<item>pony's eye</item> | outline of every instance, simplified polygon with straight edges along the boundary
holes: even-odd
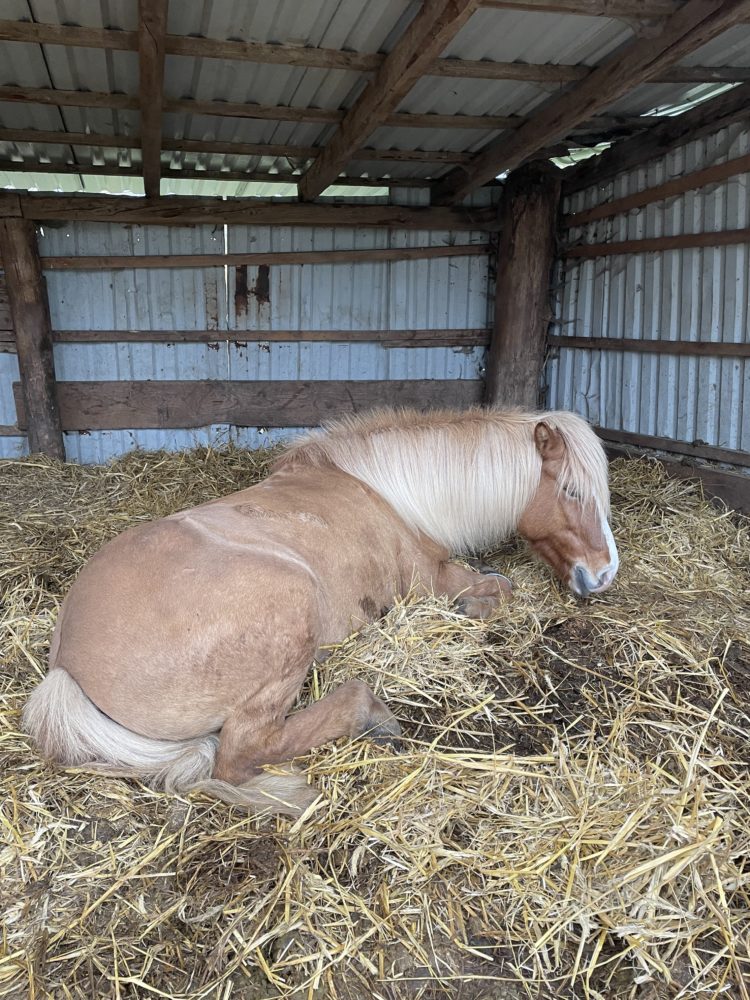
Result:
[[[565,487],[564,490],[566,496],[570,499],[576,501],[580,501],[580,495],[573,489],[569,487]]]

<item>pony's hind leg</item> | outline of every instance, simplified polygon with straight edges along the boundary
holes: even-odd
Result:
[[[242,784],[255,775],[263,765],[286,762],[314,748],[343,736],[353,738],[366,735],[378,740],[396,740],[400,733],[400,726],[391,712],[363,681],[354,679],[345,683],[326,696],[305,709],[285,717],[271,714],[259,717],[257,705],[251,700],[235,709],[221,729],[213,777],[234,784]]]

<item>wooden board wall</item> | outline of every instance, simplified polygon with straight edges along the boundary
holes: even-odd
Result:
[[[7,341],[13,339],[13,325],[4,273],[0,272],[0,339]]]

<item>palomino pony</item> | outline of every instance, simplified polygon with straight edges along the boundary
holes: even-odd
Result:
[[[286,451],[266,480],[240,492],[126,531],[103,547],[81,571],[62,607],[50,649],[49,672],[25,705],[24,723],[44,754],[65,765],[89,765],[110,773],[138,775],[173,791],[203,790],[226,801],[295,814],[316,797],[302,774],[265,772],[262,766],[288,761],[340,736],[395,738],[401,730],[388,707],[360,680],[350,680],[305,709],[289,714],[313,659],[413,588],[448,596],[470,617],[486,617],[508,594],[511,584],[501,575],[485,575],[450,561],[453,554],[484,549],[517,529],[574,593],[583,597],[611,586],[619,560],[607,519],[609,502],[606,458],[600,442],[584,420],[568,412],[530,413],[475,410],[467,412],[380,412],[339,422],[306,436]]]

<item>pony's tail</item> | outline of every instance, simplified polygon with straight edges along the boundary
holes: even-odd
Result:
[[[200,791],[223,801],[244,806],[255,812],[282,813],[299,816],[318,795],[301,774],[292,773],[265,773],[239,786],[211,778],[218,742],[215,734],[178,741],[150,739],[125,728],[100,711],[66,670],[55,666],[32,693],[23,711],[23,728],[33,738],[43,755],[65,765],[82,765],[91,770],[112,775],[139,777],[171,793]]]

